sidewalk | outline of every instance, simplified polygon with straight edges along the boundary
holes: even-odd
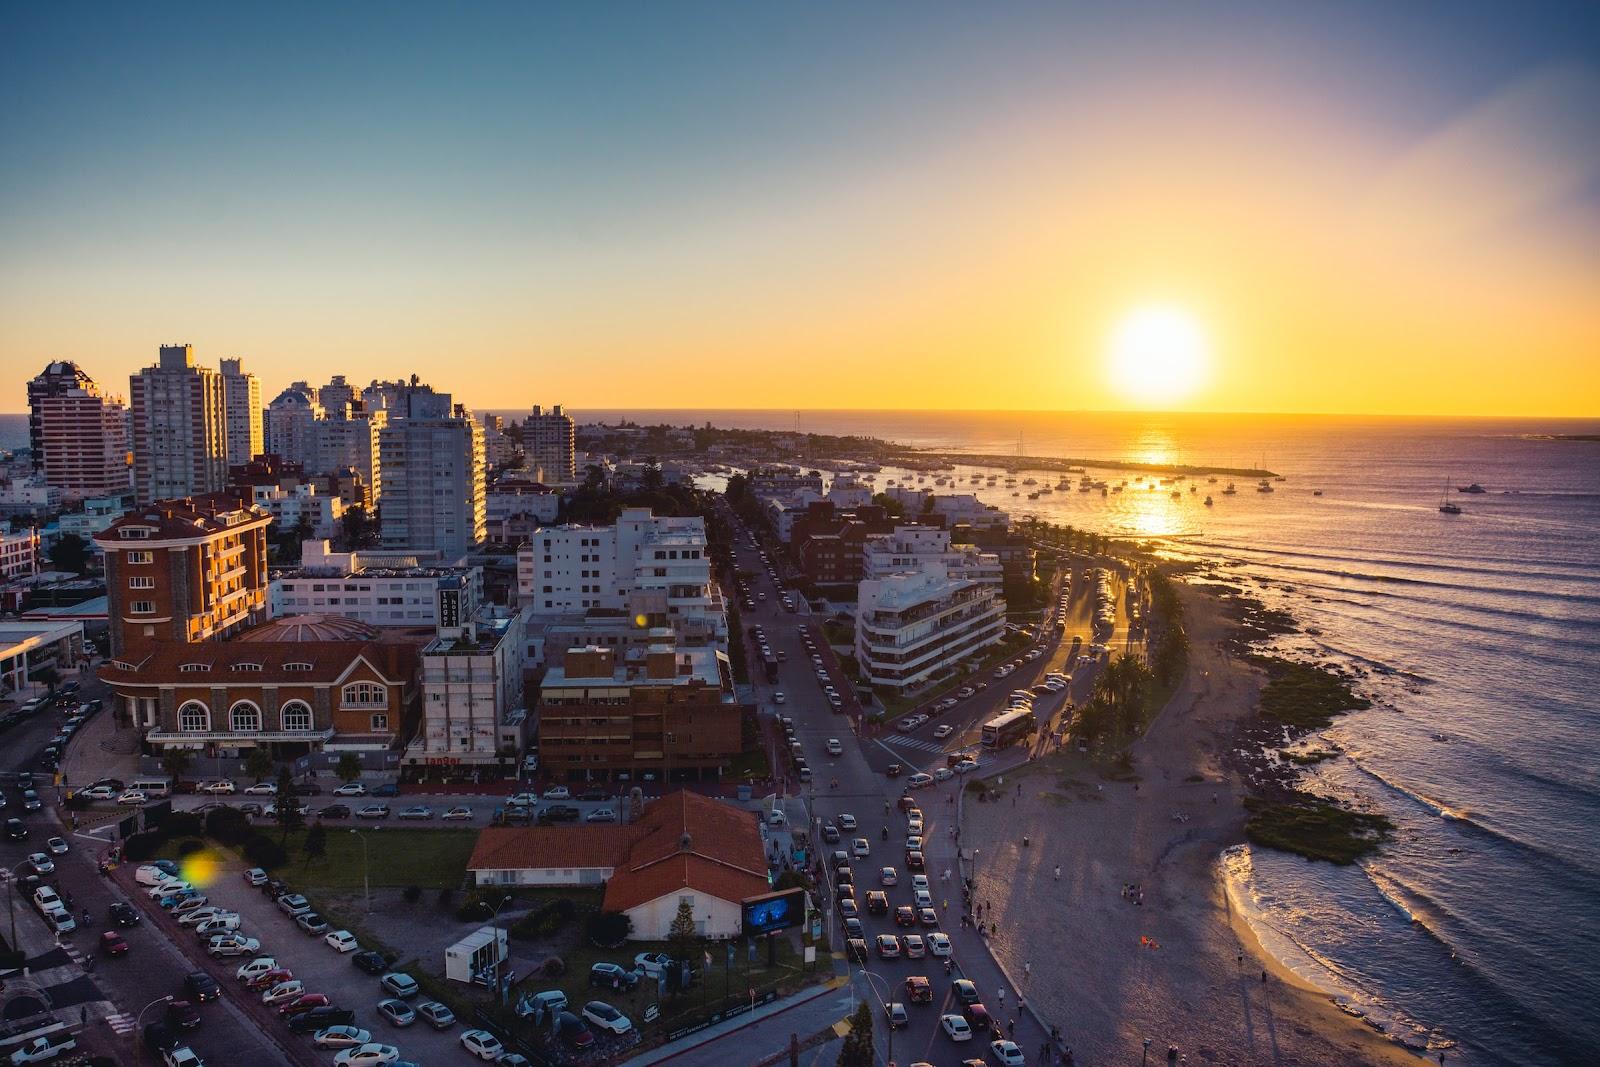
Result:
[[[112,777],[131,782],[139,777],[139,746],[138,731],[130,727],[118,730],[115,709],[108,707],[91,717],[69,744],[59,771],[64,784],[72,788],[82,788],[101,778]]]
[[[846,980],[840,975],[826,983],[808,988],[792,996],[761,1007],[756,1012],[736,1016],[625,1061],[622,1067],[637,1067],[668,1062],[740,1067],[786,1051],[792,1033],[804,1038],[848,1016],[854,1007],[854,998]],[[740,1034],[738,1040],[725,1048],[719,1047],[721,1040],[734,1033]]]

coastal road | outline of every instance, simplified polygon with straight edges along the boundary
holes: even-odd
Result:
[[[842,848],[855,836],[865,837],[870,855],[852,862],[861,922],[871,945],[879,934],[948,933],[953,944],[952,973],[946,976],[943,961],[932,957],[884,959],[874,949],[865,962],[849,961],[853,996],[874,1005],[877,1018],[874,1035],[881,1062],[909,1063],[920,1059],[943,1064],[984,1055],[990,1035],[976,1034],[971,1042],[955,1044],[942,1034],[937,1016],[952,1007],[952,981],[963,976],[975,982],[984,1002],[1000,1022],[1016,1017],[1016,1038],[1034,1064],[1045,1035],[1030,1018],[1016,1011],[1016,998],[975,932],[959,922],[962,907],[953,836],[956,791],[965,780],[959,777],[916,794],[924,814],[924,854],[938,925],[904,928],[895,926],[894,908],[912,903],[911,871],[906,867],[907,822],[898,805],[906,780],[886,778],[880,767],[896,760],[911,766],[940,761],[941,744],[915,760],[874,740],[861,741],[851,733],[849,717],[831,711],[797,636],[800,620],[785,610],[741,527],[736,525],[740,569],[755,571],[750,586],[769,594],[747,613],[746,625],[762,625],[774,650],[786,652],[776,687],[757,677],[755,687],[761,709],[790,716],[814,777],[800,792],[807,796],[817,821],[835,823],[846,812],[857,819],[858,831],[843,834]],[[993,713],[1008,691],[1036,678],[1051,660],[1047,655],[999,684],[995,682],[939,721],[962,715],[968,733]],[[908,1005],[909,1026],[890,1037],[881,1004],[905,1000],[905,979],[926,976],[933,990],[933,1004]],[[736,1032],[697,1050],[697,1062],[738,1065],[748,1061]],[[837,950],[844,949],[843,923],[829,874],[822,892],[829,942]],[[890,911],[884,915],[865,914],[866,893],[877,888],[889,894]],[[883,866],[896,867],[896,885],[880,886]],[[812,842],[829,868],[834,845]],[[842,754],[829,757],[825,745],[829,737],[841,740]],[[775,688],[786,692],[785,704],[776,705],[771,698]]]

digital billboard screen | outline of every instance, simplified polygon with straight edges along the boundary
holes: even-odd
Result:
[[[744,936],[749,937],[802,926],[805,919],[805,899],[806,891],[802,886],[743,900],[742,905],[742,924]]]

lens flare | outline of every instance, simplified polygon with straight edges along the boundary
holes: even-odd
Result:
[[[220,861],[218,856],[210,850],[202,849],[183,858],[180,863],[180,878],[198,887],[204,887],[214,882],[220,872]]]

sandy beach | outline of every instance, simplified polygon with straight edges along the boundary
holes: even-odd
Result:
[[[1288,1065],[1419,1064],[1423,1060],[1342,1013],[1325,992],[1308,987],[1264,952],[1228,902],[1219,863],[1221,849],[1243,841],[1242,789],[1230,776],[1225,757],[1233,730],[1253,710],[1262,676],[1222,648],[1229,625],[1221,603],[1210,592],[1182,588],[1192,652],[1187,677],[1145,737],[1133,747],[1134,778],[1111,781],[1075,753],[1054,756],[1008,774],[998,802],[964,804],[962,842],[979,846],[976,901],[994,906],[997,956],[1047,1022],[1061,1026],[1081,1065],[1140,1063],[1142,1040],[1152,1040],[1149,1063],[1165,1063],[1169,1044],[1189,1063]],[[1127,883],[1143,887],[1142,905],[1121,893]]]

